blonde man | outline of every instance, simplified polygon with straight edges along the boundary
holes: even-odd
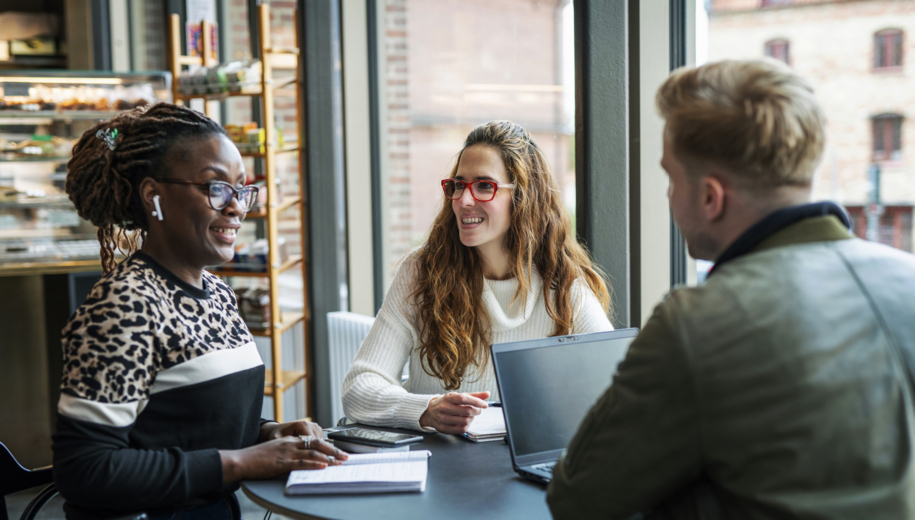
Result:
[[[851,237],[843,210],[832,203],[810,204],[811,182],[824,145],[824,118],[809,84],[785,66],[772,61],[725,61],[677,71],[659,89],[656,102],[666,123],[662,164],[669,176],[670,207],[694,257],[716,261],[705,285],[675,290],[656,310],[633,345],[609,388],[588,415],[555,471],[547,499],[556,519],[625,518],[641,512],[648,518],[833,519],[915,518],[915,256]]]

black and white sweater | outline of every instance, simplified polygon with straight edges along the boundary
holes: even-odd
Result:
[[[158,514],[181,508],[211,504],[234,492],[238,485],[224,485],[219,449],[240,449],[258,441],[265,369],[248,329],[240,317],[234,293],[222,280],[204,272],[204,290],[189,285],[139,251],[102,278],[63,331],[64,368],[53,449],[55,481],[66,501],[67,518],[116,516],[135,511]]]

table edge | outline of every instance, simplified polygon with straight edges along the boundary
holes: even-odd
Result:
[[[293,511],[262,499],[252,492],[248,490],[247,483],[248,482],[244,481],[241,484],[241,488],[245,495],[256,504],[270,512],[283,515],[292,518],[304,520],[332,520],[325,517],[312,516],[298,511]]]

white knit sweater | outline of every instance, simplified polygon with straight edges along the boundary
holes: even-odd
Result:
[[[410,297],[415,279],[415,257],[411,254],[399,268],[371,330],[365,339],[343,383],[343,406],[346,417],[364,424],[421,430],[419,420],[432,398],[442,395],[446,392],[440,379],[429,375],[423,369],[419,352],[419,329],[416,325],[416,311]],[[511,306],[511,301],[518,286],[517,278],[501,281],[484,279],[483,303],[490,316],[493,344],[548,337],[555,324],[546,312],[543,299],[541,278],[533,272],[526,300],[522,305],[522,296]],[[596,297],[584,281],[574,283],[572,296],[575,313],[573,334],[614,330]],[[494,400],[500,399],[490,359],[482,373],[472,367],[468,368],[458,392],[491,392]],[[409,360],[409,380],[401,385],[403,367]]]

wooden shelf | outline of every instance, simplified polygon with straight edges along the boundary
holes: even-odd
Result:
[[[299,150],[299,146],[295,145],[291,146],[288,145],[281,148],[276,148],[273,152],[277,154],[282,153],[294,152]],[[252,152],[240,151],[241,156],[246,157],[265,157],[267,153],[263,152]]]
[[[280,231],[276,218],[278,213],[297,205],[301,208],[306,196],[305,187],[300,182],[298,196],[281,199],[277,178],[277,154],[300,152],[305,145],[304,139],[286,143],[279,148],[279,134],[273,124],[275,117],[274,97],[294,97],[298,123],[297,134],[304,137],[302,90],[300,86],[302,63],[299,49],[271,46],[270,6],[262,2],[257,7],[257,53],[261,58],[261,78],[255,83],[247,84],[245,92],[232,92],[185,94],[178,92],[179,79],[184,66],[214,67],[218,65],[212,57],[211,25],[205,20],[201,21],[202,49],[200,58],[181,55],[181,44],[184,28],[178,15],[168,16],[168,66],[173,78],[171,87],[174,101],[179,104],[195,99],[218,102],[237,97],[248,97],[259,106],[265,143],[264,152],[242,152],[241,156],[258,158],[264,174],[264,189],[267,193],[268,208],[245,215],[249,219],[268,219],[259,236],[268,240],[272,266],[278,261],[277,246]],[[275,382],[273,369],[267,371],[264,394],[272,397],[273,419],[283,423],[284,391],[303,379],[307,382],[311,372],[308,350],[307,320],[310,313],[307,300],[308,288],[303,286],[303,307],[300,313],[282,313],[279,301],[280,287],[279,274],[299,266],[306,275],[309,263],[302,255],[294,255],[280,265],[265,272],[247,272],[215,268],[210,271],[218,276],[260,278],[268,288],[270,313],[277,322],[269,324],[265,330],[251,330],[254,336],[270,339],[270,358],[274,367],[280,369],[289,364],[283,360],[282,334],[301,322],[305,333],[304,356],[305,370],[281,371]],[[306,393],[305,417],[312,414],[312,397]],[[306,244],[306,229],[303,222],[300,227],[302,245]],[[214,103],[204,103],[204,112],[209,116]],[[274,76],[275,69],[290,69],[279,77]],[[309,282],[305,275],[303,283]],[[299,39],[296,33],[294,41]]]
[[[258,91],[234,92],[208,93],[200,94],[174,94],[175,100],[188,101],[195,99],[202,99],[206,101],[221,101],[230,97],[254,97],[263,95],[261,91],[257,90]]]
[[[269,276],[267,271],[260,272],[242,271],[238,271],[223,269],[214,269],[209,271],[215,275],[223,277],[256,277],[265,278]],[[301,255],[292,255],[282,264],[275,270],[275,274],[279,274],[300,263],[303,258]]]
[[[281,321],[276,327],[277,333],[281,334],[303,320],[304,316],[302,313],[282,313],[281,317]],[[270,332],[269,328],[264,330],[252,330],[250,331],[253,336],[266,337],[270,337]]]
[[[301,201],[301,197],[288,197],[281,203],[276,207],[276,211],[279,213],[297,204]],[[267,218],[267,211],[259,211],[257,212],[250,212],[246,215],[245,219],[250,219]]]
[[[306,375],[305,371],[299,370],[293,371],[282,371],[281,376],[281,381],[276,384],[276,388],[282,391],[288,390],[301,380],[305,379]],[[267,368],[265,376],[265,395],[271,396],[274,394],[273,375],[273,371]]]

